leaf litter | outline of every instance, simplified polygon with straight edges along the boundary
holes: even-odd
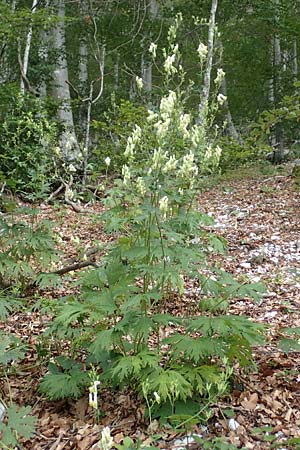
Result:
[[[215,224],[212,229],[228,241],[228,253],[217,258],[223,269],[243,279],[265,283],[268,289],[259,303],[246,298],[235,299],[230,305],[230,313],[249,316],[252,320],[269,325],[266,346],[253,349],[256,369],[242,372],[236,367],[232,392],[213,407],[214,415],[205,428],[199,425],[194,427],[193,434],[209,439],[224,436],[228,443],[235,444],[238,448],[269,449],[273,438],[282,443],[282,448],[287,448],[285,443],[288,439],[300,437],[300,352],[284,353],[278,349],[277,343],[282,328],[300,326],[300,196],[289,177],[246,180],[231,181],[202,193],[199,197],[199,208],[215,218]],[[49,318],[34,308],[31,312],[19,312],[11,315],[5,323],[0,323],[0,330],[13,333],[27,342],[28,348],[21,371],[10,378],[10,394],[13,400],[21,405],[31,405],[38,419],[36,432],[33,437],[22,443],[24,449],[37,450],[95,449],[100,437],[99,428],[110,426],[116,442],[121,442],[126,435],[150,445],[151,430],[144,416],[145,409],[142,403],[130,390],[119,392],[106,389],[101,390],[101,410],[104,414],[98,426],[88,405],[88,394],[78,400],[48,401],[37,392],[38,382],[43,374],[34,349],[47,325]],[[96,220],[97,214],[103,211],[101,204],[94,204],[94,214],[81,214],[67,208],[58,210],[47,205],[42,208],[40,215],[56,222],[56,230],[61,237],[60,246],[66,258],[75,258],[78,252],[85,252],[97,242],[106,242],[107,238]],[[160,430],[158,422],[154,431],[162,437],[153,445],[160,449],[185,448],[200,449],[201,445],[193,439],[187,439],[187,435],[173,430]],[[74,293],[72,282],[77,273],[64,275],[62,287],[42,294],[50,300]],[[196,288],[191,280],[187,285],[185,296],[188,302],[175,297],[171,309],[173,313],[179,316],[183,314]],[[0,385],[5,397],[10,398],[3,379]],[[231,411],[232,417],[227,417],[226,411]]]

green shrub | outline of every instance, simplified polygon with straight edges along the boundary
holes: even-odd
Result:
[[[41,107],[38,101],[23,99],[16,97],[13,103],[13,107],[5,113],[0,125],[0,181],[5,182],[8,189],[14,192],[20,193],[29,198],[41,198],[49,193],[50,187],[53,181],[50,174],[53,173],[53,169],[52,150],[57,132],[55,124],[50,122],[45,111]]]
[[[36,211],[25,209],[15,210],[15,215],[0,217],[0,245],[1,249],[0,258],[0,287],[10,287],[14,286],[14,289],[24,290],[28,284],[41,283],[45,280],[46,275],[41,274],[37,277],[36,273],[37,269],[42,270],[47,268],[51,262],[57,259],[54,236],[52,232],[52,226],[50,222],[45,220],[41,222],[37,222],[36,217]],[[16,214],[17,210],[20,213],[27,214],[27,221],[18,218]]]

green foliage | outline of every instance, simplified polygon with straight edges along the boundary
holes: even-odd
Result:
[[[154,450],[158,448],[156,447],[150,446],[146,446],[146,447],[140,442],[139,441],[135,442],[129,437],[125,437],[123,440],[122,444],[114,444],[114,447],[118,450]]]
[[[220,167],[222,171],[226,171],[231,169],[235,169],[250,162],[257,160],[259,156],[258,151],[247,139],[244,143],[239,143],[235,140],[231,138],[227,137],[220,138],[220,147],[222,148],[222,152],[220,160]]]
[[[28,415],[31,413],[31,409],[29,406],[25,407],[18,407],[13,404],[6,409],[6,415],[7,421],[4,423],[0,421],[0,443],[3,447],[0,448],[8,449],[13,448],[18,445],[20,437],[28,439],[32,436],[35,430],[35,426],[37,419],[34,417]]]
[[[272,110],[264,111],[260,116],[257,122],[252,126],[251,137],[252,142],[257,145],[270,151],[270,147],[266,147],[267,141],[271,134],[274,133],[275,128],[279,126],[285,140],[288,146],[292,146],[294,141],[298,141],[300,136],[299,133],[300,107],[299,108],[300,100],[300,82],[296,82],[294,85],[294,90],[293,95],[285,96],[278,107]],[[291,153],[290,157],[300,157],[300,150],[297,146]]]
[[[3,216],[0,220],[0,244],[2,251],[0,255],[0,285],[5,286],[11,286],[13,283],[23,291],[30,280],[32,284],[36,279],[35,272],[35,268],[44,269],[49,266],[52,261],[56,260],[56,254],[54,236],[52,232],[52,226],[50,222],[45,220],[37,223],[35,216],[35,211],[21,209],[20,212],[27,213],[27,221],[20,219],[16,216]],[[37,281],[45,284],[45,280],[40,276]],[[15,213],[19,212],[16,209]]]
[[[0,292],[0,320],[3,321],[15,310],[21,306],[21,305],[20,301],[13,296],[8,294],[8,296],[4,290]]]
[[[201,444],[201,448],[204,450],[210,450],[208,449],[215,450],[236,450],[239,448],[234,444],[227,443],[225,438],[216,438],[210,439],[202,438],[196,435],[192,437],[194,438],[194,439],[197,443]],[[242,450],[246,449],[247,448],[243,447]]]
[[[53,173],[53,150],[54,142],[57,132],[55,124],[50,122],[47,117],[47,113],[36,100],[28,99],[22,99],[17,96],[13,102],[13,107],[6,112],[0,124],[0,135],[1,139],[0,148],[0,180],[13,192],[21,193],[29,198],[42,198],[48,193],[53,180],[50,174]]]
[[[16,362],[24,357],[26,351],[26,347],[22,344],[20,340],[11,334],[10,335],[6,335],[0,332],[0,364],[5,366],[12,362]]]
[[[31,410],[30,406],[24,407],[19,407],[11,402],[10,406],[5,409],[5,422],[0,422],[0,440],[1,448],[9,449],[14,448],[19,442],[19,438],[22,437],[29,439],[32,435],[35,429],[36,418],[27,416],[30,414]],[[7,383],[9,382],[7,374],[8,368],[11,366],[16,366],[16,364],[19,360],[24,358],[26,350],[26,346],[17,338],[13,334],[7,335],[0,332],[0,363],[1,371],[4,372]]]
[[[73,360],[60,356],[56,358],[56,364],[50,362],[48,366],[48,372],[44,377],[40,384],[39,388],[40,392],[48,396],[52,400],[67,398],[79,398],[87,387],[89,382],[88,373],[81,371],[81,365]]]
[[[91,157],[91,163],[94,167],[96,171],[105,169],[105,158],[109,157],[111,161],[110,171],[114,173],[119,171],[125,162],[123,151],[124,147],[134,125],[144,126],[147,115],[147,109],[143,106],[138,105],[126,100],[121,99],[119,104],[116,104],[114,97],[112,97],[112,106],[110,110],[105,113],[102,120],[95,120],[92,122],[92,126],[96,133],[99,134],[99,139],[96,146],[93,150]]]
[[[281,332],[284,336],[279,340],[278,345],[280,349],[286,353],[287,353],[300,350],[300,327],[294,327],[290,328],[284,328],[280,330]]]

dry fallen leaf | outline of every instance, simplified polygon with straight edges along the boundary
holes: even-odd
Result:
[[[256,393],[254,393],[249,396],[250,397],[245,397],[243,401],[241,401],[241,407],[242,405],[244,409],[249,410],[255,410],[258,400],[258,394]]]

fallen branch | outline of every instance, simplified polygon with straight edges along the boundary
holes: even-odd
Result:
[[[96,262],[91,260],[87,260],[87,261],[80,262],[72,264],[61,269],[59,269],[53,272],[46,273],[46,275],[53,273],[54,274],[63,275],[72,271],[73,271],[84,268],[84,267],[93,266],[97,268],[99,266]]]

